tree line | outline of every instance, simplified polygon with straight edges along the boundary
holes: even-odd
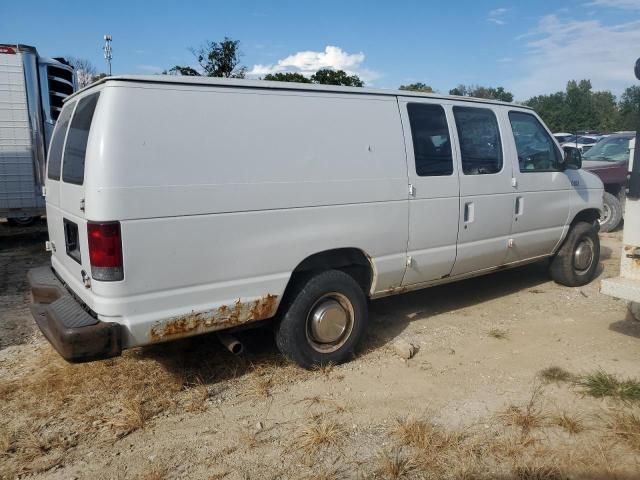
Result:
[[[591,81],[585,79],[580,81],[572,80],[568,82],[565,91],[532,97],[523,103],[532,108],[539,114],[552,131],[576,132],[587,131],[610,132],[620,130],[635,130],[640,124],[640,86],[630,86],[624,91],[619,100],[610,91],[593,91]],[[226,37],[218,43],[209,41],[199,48],[190,49],[200,67],[197,69],[190,66],[176,65],[161,73],[170,75],[201,76],[231,78],[245,78],[247,70],[241,63],[240,41]],[[323,68],[308,77],[297,72],[281,72],[266,74],[262,80],[361,87],[365,84],[357,75],[329,68]],[[513,94],[501,86],[496,87],[460,84],[447,92],[455,96],[464,96],[512,102],[514,98]],[[96,75],[95,70],[87,60],[71,59],[78,73],[79,83],[89,84],[105,75]],[[437,93],[432,87],[421,82],[402,85],[398,89],[428,93]]]

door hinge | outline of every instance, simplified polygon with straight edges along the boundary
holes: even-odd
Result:
[[[84,212],[85,210],[85,200],[84,198],[80,200],[80,211]]]
[[[409,254],[406,258],[406,267],[411,267],[413,262],[413,260],[411,256]]]
[[[414,185],[413,184],[409,184],[408,187],[409,196],[411,197],[415,197],[416,195],[416,190]]]
[[[516,188],[518,185],[517,178],[513,177],[512,176],[512,180],[511,183],[513,188]]]
[[[50,241],[46,241],[45,244],[45,250],[48,252],[55,252],[55,246],[54,242]]]
[[[512,238],[508,240],[508,245],[507,243],[508,248],[513,248],[515,246],[515,242],[513,238]]]
[[[42,197],[46,197],[47,193],[47,190],[45,186],[43,186],[41,190],[42,194]]]

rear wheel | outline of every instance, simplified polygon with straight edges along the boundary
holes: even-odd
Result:
[[[573,226],[564,243],[550,264],[550,273],[554,281],[563,285],[573,287],[585,285],[594,279],[599,261],[600,253],[600,245],[597,230],[593,225],[586,222],[578,222]]]
[[[8,220],[7,218],[9,225],[16,226],[22,226],[20,227],[28,226],[34,223],[37,217],[24,216],[22,217],[18,217],[8,218]]]
[[[368,316],[367,299],[359,284],[350,275],[338,270],[329,270],[304,279],[294,286],[294,290],[282,317],[276,328],[276,342],[279,349],[283,354],[303,367],[308,369],[318,366],[343,363],[351,358],[356,347],[366,329]]]
[[[604,192],[603,199],[603,213],[600,219],[600,230],[603,232],[610,232],[616,229],[620,223],[623,215],[622,210],[622,203],[618,197],[608,192]]]

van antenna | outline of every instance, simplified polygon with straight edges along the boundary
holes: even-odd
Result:
[[[111,76],[112,72],[111,68],[112,52],[111,41],[112,43],[112,36],[108,34],[106,34],[105,36],[104,34],[104,39],[105,43],[103,48],[104,52],[104,56],[107,62],[108,68],[108,75]]]

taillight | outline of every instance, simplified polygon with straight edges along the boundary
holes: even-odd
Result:
[[[123,267],[122,246],[120,224],[119,222],[98,223],[91,222],[87,223],[89,254],[91,267],[92,278],[101,281],[116,281],[123,280]]]

